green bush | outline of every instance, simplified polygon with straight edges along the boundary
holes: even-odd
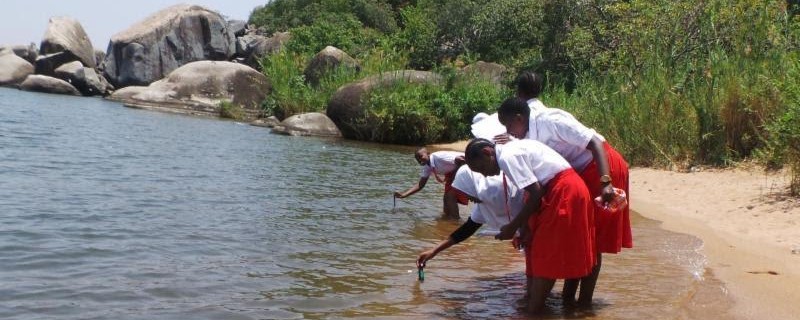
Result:
[[[242,107],[231,102],[226,100],[224,100],[219,102],[220,112],[220,118],[226,118],[236,120],[240,120],[245,118],[245,112]]]

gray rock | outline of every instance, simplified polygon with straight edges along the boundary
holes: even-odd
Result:
[[[79,22],[73,18],[67,17],[53,17],[49,19],[48,26],[40,46],[40,54],[44,55],[62,52],[70,52],[85,66],[94,68],[96,66],[94,54],[94,50],[88,36]]]
[[[342,68],[348,72],[357,73],[361,71],[361,67],[356,60],[343,51],[332,46],[327,46],[313,57],[304,71],[305,78],[308,83],[314,86],[318,85],[321,78],[326,74],[338,68]]]
[[[73,95],[80,95],[80,92],[69,83],[60,79],[42,75],[30,75],[19,85],[20,89],[27,91]]]
[[[290,116],[272,129],[273,133],[295,136],[312,136],[335,137],[341,137],[341,133],[334,123],[324,114],[314,112],[316,113],[307,113]]]
[[[55,77],[66,81],[72,85],[85,96],[104,95],[107,90],[106,86],[100,78],[103,78],[97,74],[94,69],[85,67],[79,61],[75,61],[63,65],[55,70]]]
[[[255,69],[260,69],[259,60],[264,56],[278,52],[282,47],[284,43],[290,39],[290,32],[276,32],[272,37],[268,38],[258,34],[253,33],[249,33],[238,38],[236,42],[236,55],[234,60],[247,65]]]
[[[192,114],[207,116],[220,116],[220,102],[227,101],[242,108],[247,121],[258,118],[261,113],[261,103],[272,88],[268,79],[260,72],[244,65],[225,61],[200,61],[187,64],[175,70],[164,79],[154,82],[149,87],[131,86],[116,91],[109,96],[110,100],[120,101],[127,106],[151,109],[170,112]]]
[[[342,86],[334,93],[329,102],[327,107],[326,114],[340,129],[344,137],[351,139],[360,139],[367,135],[370,130],[369,124],[360,125],[356,124],[363,119],[365,110],[361,102],[364,95],[372,90],[383,88],[399,83],[421,84],[428,83],[439,83],[441,80],[441,76],[435,73],[425,71],[405,70],[400,71],[391,71],[365,78],[359,81]]]
[[[199,6],[182,4],[169,7],[154,14],[124,31],[112,36],[103,65],[105,77],[117,88],[133,85],[146,85],[163,78],[174,70],[190,62],[202,60],[228,60],[235,53],[235,38],[227,23],[220,14]]]
[[[102,64],[105,58],[106,54],[104,51],[100,50],[94,50],[94,55],[97,68],[102,70]]]
[[[55,69],[62,65],[75,61],[79,61],[81,60],[70,51],[63,51],[60,52],[38,56],[35,62],[35,72],[38,74],[53,76]]]
[[[34,67],[29,62],[15,54],[10,50],[0,51],[0,86],[11,86],[16,85],[25,80],[25,78],[34,73]]]
[[[257,119],[251,122],[250,124],[254,126],[265,127],[271,128],[274,127],[280,123],[280,121],[275,116],[271,116],[266,118]]]
[[[20,45],[4,46],[0,46],[0,52],[7,51],[13,53],[29,62],[29,63],[34,64],[36,59],[38,55],[38,50],[35,43],[31,43],[28,45]]]
[[[244,36],[247,30],[247,22],[242,20],[229,20],[228,22],[229,28],[233,34],[237,37],[239,37]]]
[[[488,62],[481,61],[477,61],[476,63],[464,67],[463,71],[469,73],[475,73],[487,80],[492,82],[497,85],[501,86],[503,85],[503,81],[506,77],[508,72],[508,68],[500,64]]]

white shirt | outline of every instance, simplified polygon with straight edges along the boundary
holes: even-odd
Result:
[[[579,172],[583,171],[593,158],[591,151],[586,148],[595,135],[603,141],[606,140],[594,130],[586,127],[578,121],[569,113],[563,110],[554,108],[547,108],[535,114],[530,114],[528,131],[525,138],[540,141],[557,152],[570,163],[573,168]]]
[[[451,151],[438,151],[429,154],[430,165],[423,165],[421,170],[420,177],[424,178],[429,177],[431,173],[440,174],[447,174],[453,171],[457,168],[455,164],[455,158],[460,156],[462,157],[465,155],[461,152]]]
[[[534,140],[523,139],[508,142],[503,148],[496,149],[497,158],[497,162],[501,170],[505,173],[507,177],[517,188],[522,189],[539,181],[543,188],[554,176],[562,171],[570,168],[570,164],[560,155],[557,152],[538,141]]]
[[[535,115],[533,114],[544,110],[549,109],[537,98],[533,98],[526,101],[531,111],[531,115]]]
[[[474,204],[470,217],[475,222],[484,225],[488,229],[481,232],[483,234],[496,234],[503,225],[507,224],[521,211],[523,204],[523,190],[517,188],[509,181],[504,188],[503,181],[503,175],[498,175],[486,177],[479,173],[474,172],[467,166],[462,166],[457,172],[453,183],[453,187],[470,196],[481,200],[481,203]],[[505,207],[508,202],[508,208]]]
[[[507,133],[505,126],[500,123],[498,113],[496,112],[475,122],[473,117],[473,123],[471,126],[471,132],[475,138],[483,138],[492,141],[496,135]],[[530,115],[531,118],[542,111],[549,110],[538,98],[528,99],[527,104],[531,110]]]

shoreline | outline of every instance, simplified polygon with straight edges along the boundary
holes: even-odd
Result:
[[[790,319],[800,313],[800,252],[800,199],[785,196],[789,181],[788,172],[765,173],[763,169],[756,167],[730,169],[709,169],[686,173],[646,168],[630,168],[631,209],[644,217],[661,222],[664,229],[697,237],[704,243],[701,252],[707,259],[706,270],[723,283],[726,292],[734,303],[730,314],[737,319]],[[430,145],[431,149],[464,151],[467,141],[459,141],[454,143]],[[636,239],[634,234],[634,248],[628,250],[636,250]]]

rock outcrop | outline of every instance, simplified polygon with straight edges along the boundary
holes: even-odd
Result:
[[[295,136],[311,136],[334,137],[341,137],[341,133],[334,123],[324,114],[314,112],[316,113],[307,113],[290,116],[279,124],[274,126],[272,130],[273,133]]]
[[[182,4],[163,9],[111,38],[103,66],[105,77],[117,88],[133,85],[147,85],[164,77],[174,70],[188,63],[203,60],[228,60],[235,53],[235,38],[226,21],[220,14],[199,6]]]
[[[482,61],[478,61],[475,63],[467,66],[463,68],[463,71],[469,73],[474,73],[487,80],[499,86],[503,86],[503,81],[507,75],[508,68],[500,64]]]
[[[29,63],[34,64],[38,55],[38,49],[34,43],[31,43],[27,45],[0,46],[0,52],[7,50],[13,53],[29,62]]]
[[[441,81],[441,76],[435,73],[423,71],[407,70],[401,71],[392,71],[373,76],[368,77],[359,81],[341,87],[334,93],[329,102],[327,107],[326,114],[337,126],[341,131],[344,137],[353,139],[357,139],[364,135],[362,131],[370,131],[368,124],[358,125],[359,121],[363,121],[365,109],[362,103],[363,96],[372,90],[391,86],[398,83],[409,83],[414,84],[433,83],[437,83]]]
[[[313,86],[317,86],[321,78],[326,74],[338,68],[341,68],[347,72],[357,73],[360,72],[361,68],[357,61],[341,50],[332,46],[327,46],[313,57],[304,71],[304,75],[307,82]]]
[[[254,32],[251,32],[236,39],[236,55],[234,61],[245,64],[256,69],[260,69],[259,60],[266,55],[278,52],[282,47],[282,45],[290,39],[290,32],[276,32],[273,36],[268,38]]]
[[[242,108],[245,114],[244,120],[251,120],[257,118],[261,112],[261,103],[270,91],[271,87],[269,80],[260,72],[244,65],[225,61],[196,61],[183,66],[175,70],[164,79],[154,82],[149,87],[131,86],[115,91],[108,99],[118,101],[128,106],[172,112],[210,116],[220,116],[220,103],[225,101]]]
[[[85,96],[104,95],[106,94],[108,90],[107,85],[102,77],[96,73],[94,69],[85,67],[78,61],[74,61],[61,66],[55,70],[55,77],[68,82],[72,85]]]
[[[18,84],[25,80],[30,75],[34,73],[34,67],[29,62],[15,54],[9,49],[0,51],[0,86],[13,86]]]
[[[80,95],[80,92],[70,84],[64,80],[42,75],[29,75],[19,86],[20,89],[27,91],[73,95]]]
[[[96,66],[94,55],[94,50],[86,32],[78,21],[69,17],[54,17],[49,20],[47,29],[40,45],[40,54],[45,55],[63,52],[69,52],[85,66],[93,68]],[[61,65],[55,65],[52,69],[56,68]]]

